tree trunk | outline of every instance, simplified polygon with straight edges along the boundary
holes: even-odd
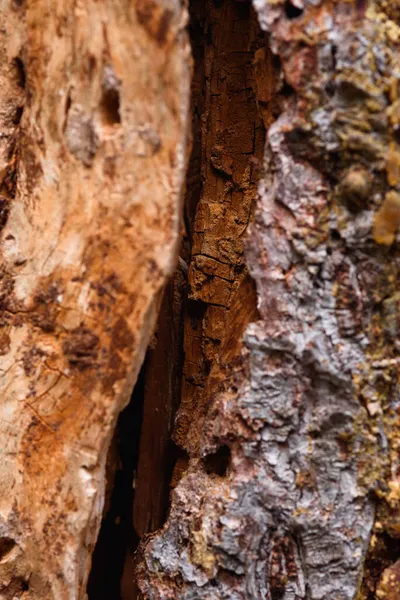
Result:
[[[128,401],[153,330],[162,288],[175,266],[179,242],[181,202],[187,156],[190,79],[190,50],[185,30],[186,14],[178,0],[165,2],[113,0],[98,2],[14,0],[2,2],[0,40],[2,51],[0,107],[1,133],[1,241],[2,251],[1,288],[0,525],[0,598],[59,599],[84,599],[92,552],[100,525],[104,500],[106,456],[119,411]]]
[[[400,305],[398,288],[400,259],[396,238],[400,222],[398,59],[399,11],[387,3],[253,0],[262,29],[268,33],[268,43],[249,34],[248,5],[236,2],[208,2],[204,19],[205,103],[203,118],[203,187],[194,222],[189,299],[199,304],[187,310],[182,405],[177,415],[174,438],[188,453],[188,467],[172,494],[169,517],[162,530],[143,541],[137,573],[144,598],[281,599],[345,600],[400,597],[399,526],[398,434]],[[247,266],[257,287],[258,318],[232,224],[242,223],[255,177],[250,165],[258,158],[254,119],[255,101],[269,131],[255,215],[246,238]]]
[[[78,1],[4,0],[0,7],[2,60],[0,102],[0,217],[2,249],[0,339],[2,401],[0,405],[0,598],[93,600],[175,599],[364,600],[400,598],[399,329],[400,127],[400,4],[395,0],[193,0],[124,0]],[[190,36],[194,66],[191,78]]]

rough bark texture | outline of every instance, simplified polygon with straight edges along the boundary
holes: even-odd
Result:
[[[137,475],[135,482],[135,499],[133,515],[133,522],[136,533],[141,537],[145,534],[160,528],[164,522],[166,510],[168,506],[169,486],[173,464],[173,455],[171,438],[174,418],[179,402],[182,371],[182,319],[184,295],[187,275],[179,268],[173,280],[167,287],[165,291],[154,339],[147,357],[144,377],[145,387],[143,396],[144,408]]]
[[[2,258],[0,285],[0,599],[80,600],[85,597],[90,560],[103,512],[107,455],[118,415],[129,399],[161,306],[161,317],[142,377],[144,412],[133,515],[136,534],[143,537],[135,576],[145,599],[396,600],[400,595],[399,333],[400,123],[400,3],[394,0],[252,0],[192,0],[190,29],[196,66],[192,83],[193,150],[187,182],[186,237],[180,251],[189,261],[188,281],[171,282],[162,302],[162,291],[176,264],[189,130],[190,63],[186,11],[181,0],[0,0],[0,241]],[[172,476],[170,513],[160,532],[151,533],[165,518],[171,458],[169,441],[179,394],[182,398],[171,434],[181,453]],[[132,552],[128,553],[123,585],[124,600],[136,597]]]
[[[199,133],[202,147],[200,171],[202,187],[191,228],[192,236],[191,259],[188,276],[189,286],[188,302],[185,319],[184,360],[181,404],[175,423],[174,440],[191,455],[198,454],[199,436],[202,430],[201,422],[207,409],[209,395],[213,393],[213,383],[208,376],[212,365],[214,379],[218,378],[217,370],[225,366],[221,354],[227,344],[235,345],[240,339],[240,330],[235,331],[229,323],[237,317],[240,293],[246,294],[250,286],[244,262],[243,239],[255,205],[258,173],[255,162],[262,159],[265,137],[263,121],[258,113],[256,99],[256,85],[253,62],[257,52],[264,42],[264,37],[249,3],[228,2],[217,8],[213,2],[206,2],[203,39],[204,89],[202,129]],[[252,318],[251,310],[245,315],[249,306],[244,302],[243,318],[248,321]],[[192,200],[189,196],[189,207],[192,211]]]
[[[225,335],[204,335],[204,315],[200,319],[198,347],[185,341],[186,357],[185,377],[188,381],[188,363],[197,368],[199,355],[210,362],[202,372],[202,399],[190,405],[183,438],[190,457],[188,469],[173,492],[170,515],[163,529],[143,542],[138,575],[144,598],[311,600],[347,600],[398,597],[399,563],[395,563],[399,524],[399,344],[400,306],[398,289],[400,258],[397,236],[400,223],[399,71],[399,8],[397,3],[333,0],[254,0],[262,28],[269,34],[269,46],[281,62],[281,78],[278,84],[282,113],[269,129],[264,164],[265,169],[255,216],[247,242],[247,265],[257,285],[259,320],[247,326],[241,351],[237,346],[242,329],[251,316],[243,314],[253,303],[240,295],[225,324]],[[222,260],[214,245],[227,231],[238,210],[224,215],[224,231],[207,243],[208,227],[224,209],[225,186],[233,180],[230,151],[222,145],[216,152],[208,142],[228,125],[229,116],[213,122],[212,99],[204,157],[205,182],[195,221],[193,254],[190,270],[191,295],[205,302],[205,314],[219,279],[204,276],[222,275],[214,269],[227,268],[225,291],[230,287],[230,260]],[[234,1],[209,3],[210,19],[217,20],[209,34],[213,52],[218,43],[218,23],[229,23],[229,11],[241,10]],[[208,338],[233,340],[234,352],[222,343],[219,356],[206,354]],[[175,436],[182,431],[180,416],[185,409],[185,390]],[[259,51],[254,61],[256,72],[262,55],[271,69],[272,63]],[[230,38],[215,56],[231,52]],[[262,101],[264,81],[273,79],[259,76]],[[226,64],[220,81],[230,80]],[[220,82],[219,98],[227,93]],[[209,262],[218,261],[210,275]],[[212,71],[208,83],[214,93]],[[240,141],[246,147],[248,136]]]
[[[102,515],[107,450],[119,411],[128,401],[154,326],[162,287],[175,266],[180,232],[180,210],[187,152],[188,109],[190,89],[190,51],[185,28],[187,15],[179,0],[106,0],[98,2],[26,0],[0,1],[0,44],[2,56],[0,71],[0,211],[1,235],[0,396],[0,598],[49,599],[83,599],[92,551]]]

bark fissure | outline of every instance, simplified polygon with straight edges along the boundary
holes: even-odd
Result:
[[[175,465],[171,487],[178,490],[181,477],[199,476],[215,491],[230,477],[232,458],[231,447],[233,440],[230,434],[222,436],[217,435],[204,446],[202,439],[206,419],[212,418],[213,398],[224,392],[232,393],[231,371],[236,372],[238,380],[243,374],[242,335],[248,323],[257,318],[255,290],[245,264],[243,240],[253,216],[265,142],[265,129],[272,122],[277,111],[273,89],[274,69],[271,55],[267,50],[265,36],[260,29],[250,2],[228,1],[219,6],[215,3],[192,0],[191,5],[191,25],[193,53],[196,59],[192,86],[193,142],[192,156],[187,178],[186,218],[189,247],[183,243],[182,252],[188,263],[187,300],[184,304],[184,353],[180,404],[174,421],[173,440],[184,452]],[[220,569],[228,578],[236,576],[226,553],[226,564]],[[196,562],[200,568],[203,561],[201,547],[202,543],[199,536]],[[262,87],[265,80],[270,80],[268,91]]]
[[[109,598],[244,600],[398,600],[400,585],[399,377],[400,275],[400,13],[398,0],[191,0],[189,24],[186,0],[53,0],[3,0],[0,9],[0,400],[0,596],[6,600],[72,600]],[[190,60],[188,29],[192,40],[192,152],[187,176],[185,210],[181,211],[188,149]],[[103,514],[103,521],[87,589],[91,558]]]
[[[138,576],[145,598],[309,598],[310,600],[353,600],[356,598],[395,598],[400,578],[400,562],[388,565],[396,559],[398,510],[398,292],[395,290],[399,278],[398,13],[386,3],[253,0],[276,60],[262,44],[254,52],[253,64],[259,108],[269,133],[260,194],[247,243],[247,264],[257,286],[259,319],[243,319],[243,329],[233,321],[247,302],[240,298],[234,311],[229,305],[241,263],[224,236],[231,226],[220,200],[234,204],[244,185],[234,175],[237,164],[224,145],[223,131],[235,109],[236,92],[230,97],[232,114],[212,110],[224,93],[213,87],[219,62],[224,63],[215,41],[224,38],[224,26],[230,23],[230,43],[235,40],[235,19],[230,23],[229,11],[247,11],[246,3],[207,2],[206,77],[211,83],[204,103],[207,134],[203,143],[203,190],[194,221],[189,298],[202,309],[186,313],[182,403],[177,415],[174,440],[188,451],[189,463],[178,486],[173,490],[170,515],[162,531],[144,542]],[[274,94],[272,73],[280,64],[281,72],[278,94],[283,110],[274,123],[270,117]],[[229,458],[212,472],[203,457],[218,455],[218,448],[229,447]],[[241,151],[252,152],[251,114],[242,133]],[[229,81],[229,69],[225,64],[220,81]],[[217,241],[211,234],[224,222]],[[241,332],[245,329],[245,345],[240,353]],[[230,48],[238,61],[243,51]],[[217,264],[207,257],[222,256]]]
[[[106,468],[106,489],[102,523],[96,545],[93,552],[92,565],[88,582],[88,600],[124,600],[126,596],[126,589],[132,589],[131,577],[132,573],[124,573],[125,567],[129,562],[138,544],[139,537],[133,525],[132,512],[135,493],[136,474],[138,469],[140,437],[143,418],[143,413],[145,394],[145,380],[146,364],[145,360],[129,404],[119,415],[117,426],[108,454]]]
[[[111,595],[127,600],[137,597],[133,555],[138,539],[161,527],[167,514],[170,493],[184,473],[201,458],[202,469],[212,480],[226,478],[231,462],[230,443],[218,443],[202,454],[195,438],[201,430],[201,423],[208,409],[208,397],[219,389],[227,365],[239,361],[241,352],[240,333],[251,319],[256,317],[255,292],[244,263],[243,237],[252,218],[265,138],[265,121],[272,118],[272,106],[263,98],[258,98],[256,77],[265,75],[267,64],[264,53],[265,41],[250,3],[229,2],[221,11],[212,4],[194,0],[191,4],[190,33],[195,64],[192,85],[192,152],[188,170],[185,209],[185,231],[180,253],[189,268],[180,266],[164,293],[158,323],[142,373],[141,401],[144,408],[132,506],[133,519],[128,544],[122,543],[118,531],[124,524],[119,513],[121,498],[117,480],[108,504],[95,553],[88,597],[101,598]],[[120,590],[115,589],[121,562],[113,560],[107,569],[105,562],[117,540],[126,548],[125,567]],[[196,426],[190,431],[181,427],[188,415]],[[197,331],[201,339],[196,356],[189,350],[196,343]],[[205,218],[204,213],[210,207],[217,210],[215,217]],[[118,461],[111,445],[110,461]],[[195,389],[198,397],[188,402]],[[130,418],[126,409],[120,419]],[[136,391],[132,401],[138,400]]]

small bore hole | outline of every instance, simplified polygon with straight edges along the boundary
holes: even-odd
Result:
[[[393,136],[395,140],[399,145],[400,143],[400,129],[399,127],[395,127],[393,132]]]
[[[18,125],[20,124],[24,108],[23,106],[18,106],[15,111],[13,119],[13,123],[16,125]]]
[[[22,88],[26,88],[26,75],[24,63],[20,57],[16,57],[14,60],[14,64],[16,69],[16,73],[17,85]]]
[[[120,96],[119,91],[115,88],[110,88],[103,91],[103,94],[100,107],[101,107],[102,116],[104,121],[106,125],[110,125],[117,124],[121,123],[120,108]]]
[[[303,9],[294,6],[290,0],[286,0],[284,7],[285,12],[286,16],[290,21],[299,17],[303,14]]]
[[[14,541],[13,539],[6,537],[2,538],[0,538],[0,562],[3,562],[16,545],[15,539]]]
[[[5,198],[0,198],[0,231],[4,228],[7,222],[9,214],[10,206],[10,201]]]
[[[214,474],[223,477],[225,476],[229,467],[231,460],[231,452],[229,447],[225,445],[219,448],[216,452],[207,456],[203,459],[203,463],[206,471],[209,474]]]
[[[90,55],[87,60],[87,71],[90,77],[91,76],[92,76],[96,68],[97,61],[96,60],[95,56],[91,55]]]
[[[68,92],[65,104],[65,113],[67,116],[71,107],[72,102],[70,92]]]
[[[280,95],[285,98],[288,98],[294,95],[295,93],[295,91],[293,87],[289,84],[285,80],[280,91]]]

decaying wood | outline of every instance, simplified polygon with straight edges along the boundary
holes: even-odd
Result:
[[[231,305],[247,286],[246,281],[247,273],[244,262],[243,239],[255,205],[259,170],[256,165],[261,162],[265,139],[265,130],[256,102],[256,84],[253,61],[265,41],[249,3],[226,2],[221,8],[216,8],[213,2],[206,2],[203,41],[205,83],[201,138],[202,149],[201,172],[203,184],[192,227],[192,240],[188,302],[185,318],[184,362],[181,405],[175,422],[174,441],[192,455],[197,453],[202,421],[212,389],[206,385],[211,365],[214,365],[214,377],[219,366],[224,367],[220,353],[226,344],[234,344],[240,337],[239,331],[231,335],[230,321],[237,319],[236,308],[231,312]],[[247,322],[251,320],[254,307],[244,304]]]
[[[0,240],[2,260],[0,285],[0,598],[28,600],[85,599],[90,560],[103,513],[106,459],[117,416],[128,401],[161,308],[158,345],[152,348],[147,386],[134,518],[137,533],[144,536],[137,559],[137,582],[145,599],[394,600],[399,597],[400,515],[399,443],[400,215],[400,3],[392,0],[252,0],[192,0],[191,32],[196,66],[192,83],[193,150],[187,183],[185,259],[190,254],[186,304],[171,283],[161,305],[163,290],[177,263],[189,135],[190,56],[186,9],[182,0],[5,0],[0,3]],[[168,438],[179,393],[179,367],[168,354],[179,357],[181,306],[185,305],[181,404],[174,423],[173,439],[185,455],[174,468],[169,516],[161,531],[145,536],[164,519]]]
[[[187,153],[188,109],[190,90],[190,50],[186,33],[186,13],[179,0],[112,0],[82,2],[76,1],[13,0],[1,2],[0,179],[1,268],[0,391],[0,598],[73,600],[84,597],[92,551],[102,515],[106,455],[118,413],[127,402],[152,333],[162,288],[175,266],[179,239],[181,203]]]
[[[162,531],[143,542],[137,577],[145,599],[222,599],[347,600],[398,597],[398,556],[393,553],[399,537],[399,341],[400,309],[398,286],[400,261],[398,240],[400,207],[399,84],[400,77],[398,3],[333,0],[253,0],[262,28],[269,36],[269,47],[281,65],[281,77],[276,86],[282,112],[269,129],[262,182],[255,215],[247,240],[247,266],[256,283],[259,319],[247,326],[241,351],[212,361],[203,381],[202,417],[189,424],[189,466],[172,495],[170,515]],[[200,254],[214,257],[212,241],[203,249],[207,228],[200,228],[190,269],[193,295],[208,289],[208,257],[198,269]],[[225,147],[204,155],[204,170],[231,182],[233,166]],[[223,207],[224,185],[214,187],[220,203],[216,207],[213,192],[202,195],[195,222]],[[225,17],[236,2],[210,2],[210,14]],[[225,118],[210,124],[207,140],[217,133],[223,137]],[[268,104],[269,98],[259,75],[258,97]],[[231,328],[226,337],[237,344],[241,328]],[[234,314],[252,303],[244,297]],[[224,218],[228,228],[236,208]],[[208,36],[215,46],[215,26]],[[253,61],[258,72],[261,53]]]
[[[182,370],[182,340],[183,330],[182,323],[183,305],[187,282],[187,275],[179,266],[174,277],[165,290],[154,340],[147,357],[144,377],[145,382],[142,430],[138,465],[135,483],[135,498],[133,516],[133,524],[136,532],[140,537],[161,527],[165,519],[166,509],[168,505],[169,485],[172,472],[174,455],[171,438],[175,414],[179,404]]]

